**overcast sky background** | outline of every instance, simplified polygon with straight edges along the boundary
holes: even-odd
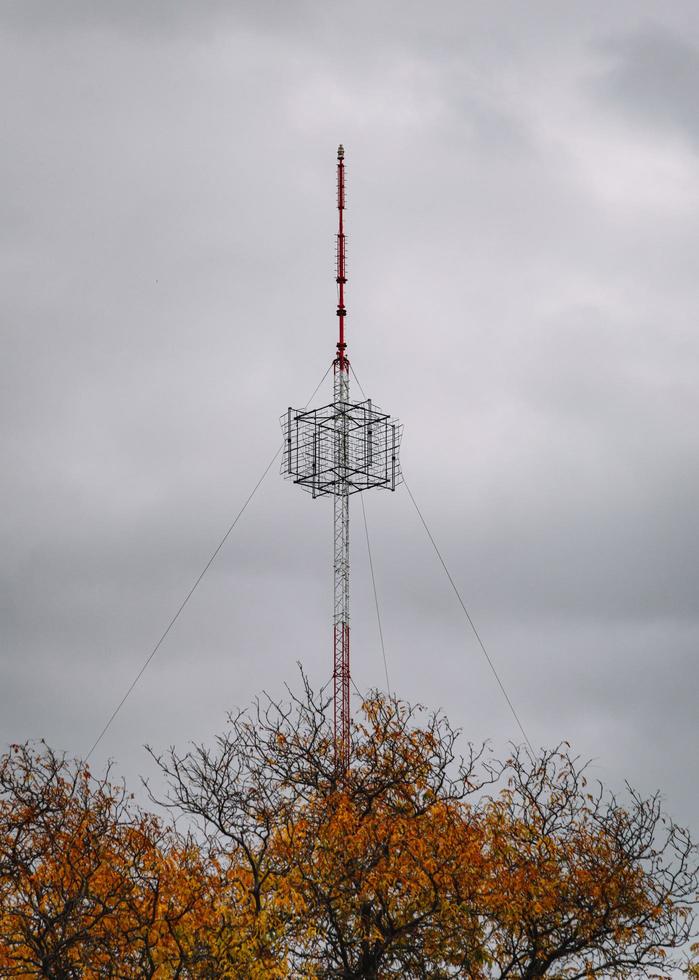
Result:
[[[526,728],[537,747],[568,739],[608,785],[663,790],[670,813],[699,832],[697,779],[699,407],[699,8],[693,0],[660,3],[286,2],[0,1],[0,324],[2,629],[0,740],[40,737],[73,754],[86,753],[281,440],[279,415],[305,402],[334,355],[335,146],[346,144],[348,177],[349,354],[366,393],[405,423],[402,465]],[[295,679],[299,659],[317,686],[331,674],[332,508],[279,479],[276,465],[94,756],[97,768],[110,756],[130,782],[152,769],[142,748],[209,738],[224,725],[226,710]],[[391,682],[400,696],[441,707],[474,739],[491,738],[497,752],[519,734],[404,491],[366,495]],[[360,689],[385,685],[359,503],[353,502],[352,674]]]

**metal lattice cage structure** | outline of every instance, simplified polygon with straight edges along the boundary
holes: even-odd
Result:
[[[281,474],[315,496],[323,495],[345,495],[377,487],[395,490],[401,479],[399,454],[402,426],[398,421],[385,414],[368,400],[358,402],[342,401],[305,411],[290,409],[281,418],[284,440],[284,454],[281,466]]]

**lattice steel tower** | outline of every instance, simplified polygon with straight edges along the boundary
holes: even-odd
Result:
[[[345,288],[347,279],[344,222],[345,196],[344,148],[340,144],[337,156],[337,197],[338,219],[336,274],[338,293],[337,312],[339,333],[333,365],[333,402],[316,409],[300,410],[289,408],[282,420],[284,439],[283,474],[314,496],[332,495],[334,511],[334,591],[333,642],[334,729],[336,765],[340,771],[347,770],[350,753],[350,540],[350,494],[380,486],[394,491],[400,480],[399,449],[402,428],[398,421],[382,413],[369,399],[357,403],[350,400],[350,367],[345,336]]]

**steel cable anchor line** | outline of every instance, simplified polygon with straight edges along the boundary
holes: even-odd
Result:
[[[402,432],[402,424],[380,410],[370,399],[355,402],[350,399],[350,364],[347,354],[345,288],[347,283],[346,238],[344,229],[345,189],[344,147],[339,145],[337,155],[337,194],[338,228],[336,239],[336,266],[338,337],[333,363],[333,401],[319,408],[298,410],[290,407],[281,418],[284,441],[281,474],[315,497],[333,496],[334,567],[333,646],[334,748],[336,768],[340,774],[348,769],[350,757],[350,498],[352,494],[374,488],[395,490],[401,479],[399,449]]]
[[[130,685],[113,711],[86,755],[84,762],[88,761],[119,713],[175,624],[234,529],[275,462],[284,449],[283,445],[278,447],[247,498],[226,531],[188,592],[157,642],[136,674]],[[330,372],[328,368],[308,400],[305,407],[309,406]]]

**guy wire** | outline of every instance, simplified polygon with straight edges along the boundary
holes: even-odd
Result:
[[[283,450],[283,444],[277,450],[269,462],[249,495],[206,563],[204,567],[136,675],[120,701],[92,745],[85,758],[86,763],[99,744],[135,687],[187,604],[217,556],[270,470],[275,461]],[[310,404],[330,372],[332,365],[330,365],[305,405],[304,410]]]
[[[535,754],[532,745],[516,710],[512,702],[466,606],[432,534],[403,474],[403,482],[423,526],[456,596],[470,626],[515,720],[531,753]]]

